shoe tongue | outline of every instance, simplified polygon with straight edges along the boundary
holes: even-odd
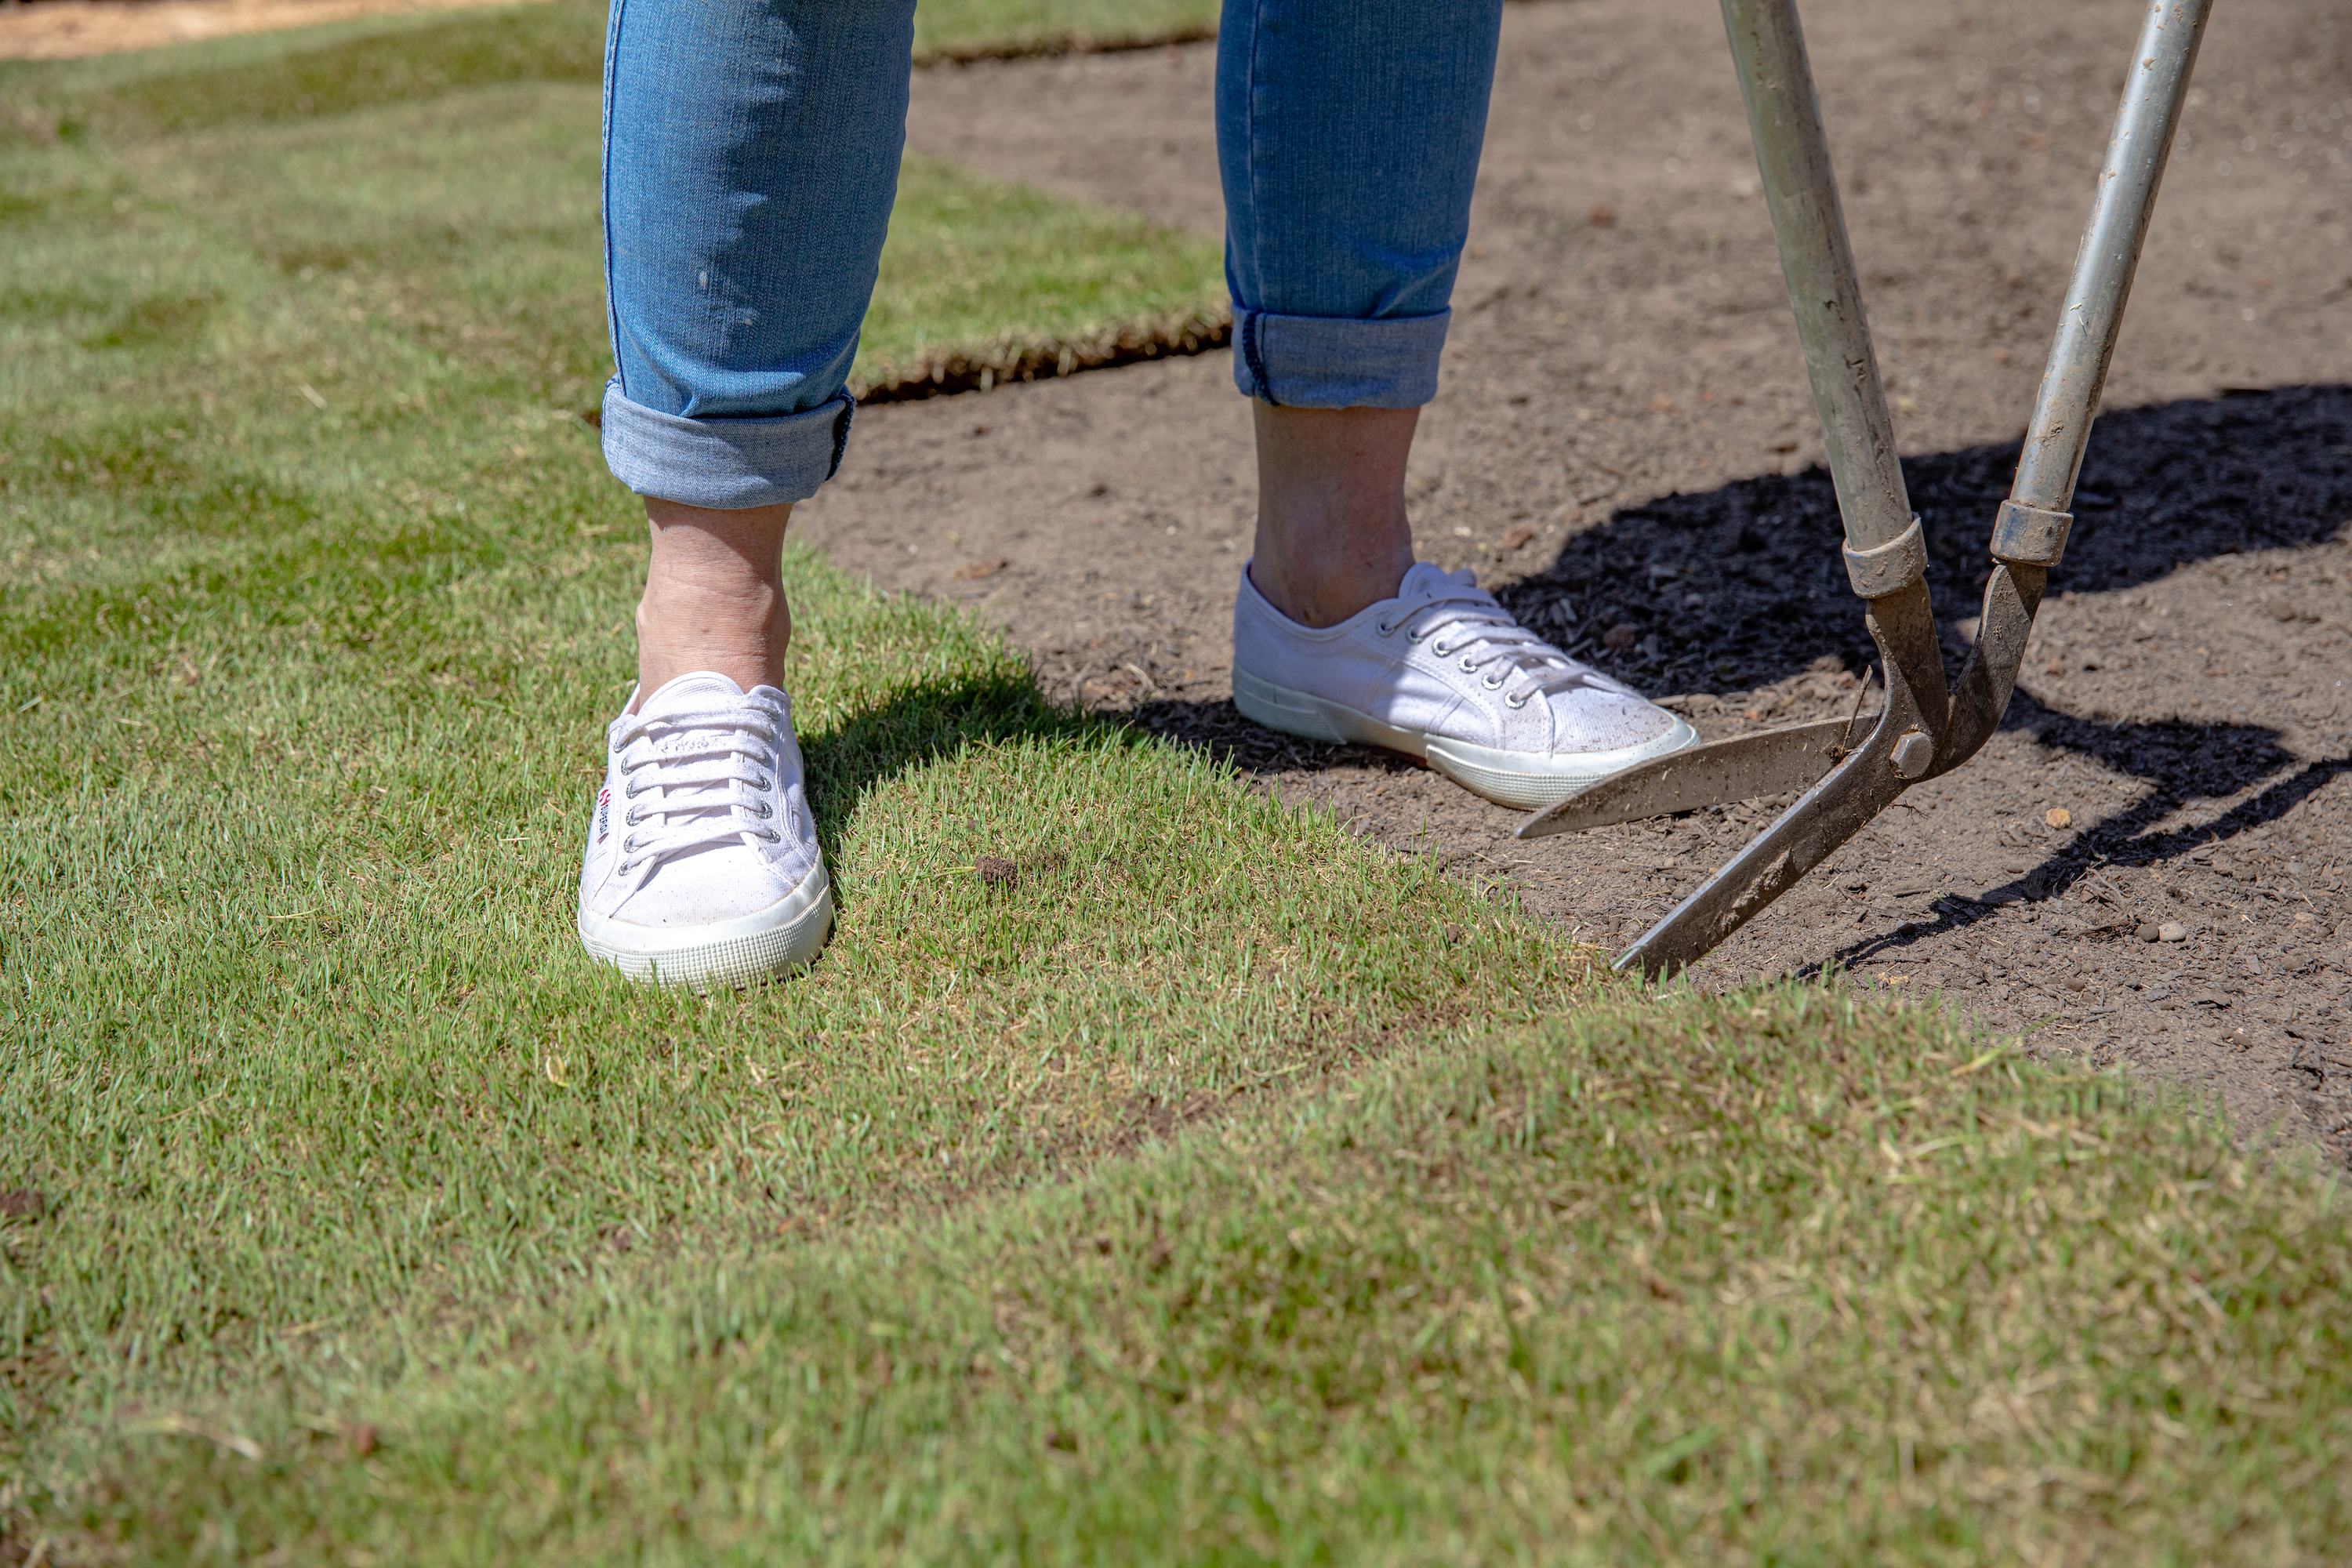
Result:
[[[746,694],[730,679],[714,672],[696,672],[673,679],[645,700],[638,709],[639,716],[659,718],[675,713],[708,708],[714,700],[740,701]]]
[[[1395,596],[1400,600],[1411,602],[1477,592],[1474,570],[1466,568],[1449,574],[1432,563],[1417,562],[1406,572]]]

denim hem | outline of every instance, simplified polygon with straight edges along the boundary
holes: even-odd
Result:
[[[1368,320],[1285,315],[1237,310],[1234,375],[1241,393],[1277,406],[1325,408],[1367,407],[1406,408],[1422,406],[1435,396],[1441,355],[1450,320],[1450,310],[1424,316]]]
[[[846,447],[855,405],[845,394],[814,408],[782,417],[688,418],[657,412],[625,397],[615,376],[606,387],[602,414],[602,448],[611,471],[633,491],[645,496],[713,510],[740,510],[806,500],[836,472]]]

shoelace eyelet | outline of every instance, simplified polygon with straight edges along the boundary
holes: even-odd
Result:
[[[1409,642],[1417,644],[1423,640],[1426,633],[1418,627],[1406,632],[1406,636]]]
[[[1474,673],[1477,667],[1472,661],[1466,654],[1458,663],[1458,668],[1465,673]]]
[[[778,831],[772,829],[751,829],[752,836],[770,843],[780,842],[781,835]]]
[[[1447,657],[1451,650],[1447,644],[1437,642],[1432,642],[1429,647],[1429,650],[1434,657],[1442,658]]]
[[[1528,699],[1526,693],[1517,693],[1505,696],[1506,706],[1515,710],[1522,709],[1526,706]]]
[[[766,792],[773,787],[773,778],[761,778],[751,781],[751,787],[761,792]]]
[[[1504,683],[1501,679],[1489,677],[1481,678],[1481,684],[1486,689],[1492,690],[1499,689]]]
[[[770,805],[763,802],[756,804],[751,807],[754,815],[765,820],[773,816],[773,810]]]

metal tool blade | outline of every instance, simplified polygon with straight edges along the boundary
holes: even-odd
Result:
[[[1654,977],[1673,973],[1713,950],[1868,823],[1915,781],[1895,764],[1908,737],[1927,737],[1916,744],[1923,752],[1944,724],[1948,703],[1935,647],[1932,611],[1924,583],[1872,603],[1867,624],[1882,652],[1888,680],[1888,702],[1870,735],[1764,832],[1632,945],[1612,966]]]
[[[2071,497],[2211,0],[2151,0],[2011,496],[1996,526],[1979,636],[1955,688],[1946,688],[1916,524],[1898,549],[1895,519],[1907,513],[1793,0],[1721,0],[1848,533],[1848,574],[1869,605],[1867,624],[1884,658],[1889,699],[1874,730],[1768,829],[1622,953],[1614,965],[1653,976],[1673,973],[1712,950],[1862,828],[1912,784],[1960,765],[1993,733],[2006,707],[2049,574],[2063,551]],[[1650,764],[1604,781],[1523,826],[1521,837],[1633,818],[1637,802],[1665,812],[1705,803],[1706,763],[1675,784],[1675,770]],[[1748,760],[1757,779],[1768,765],[1797,766],[1802,749],[1769,746]],[[1901,586],[1874,573],[1909,552]],[[1727,768],[1715,773],[1716,788],[1748,793]]]
[[[1876,715],[1865,719],[1831,719],[1748,734],[1686,749],[1612,774],[1578,794],[1538,812],[1517,830],[1521,840],[1588,829],[1811,787],[1851,750],[1850,740],[1869,733]]]

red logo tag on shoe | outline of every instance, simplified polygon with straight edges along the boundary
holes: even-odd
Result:
[[[600,790],[597,799],[597,825],[596,840],[601,845],[609,836],[611,795],[609,785]]]

